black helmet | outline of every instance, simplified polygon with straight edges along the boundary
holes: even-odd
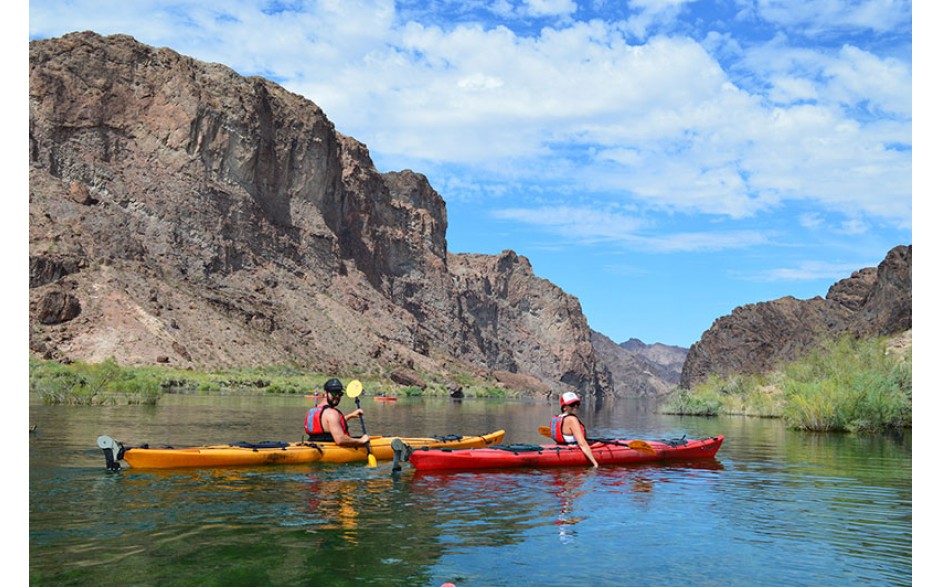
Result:
[[[324,389],[326,392],[337,393],[341,393],[345,390],[342,384],[337,378],[330,378],[324,385]]]

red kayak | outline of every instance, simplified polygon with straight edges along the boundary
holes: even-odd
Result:
[[[420,471],[442,470],[498,469],[505,468],[579,466],[590,466],[589,462],[577,445],[496,445],[486,448],[464,449],[412,449],[405,444],[392,442],[393,449],[402,450],[402,457]],[[612,465],[692,459],[714,458],[724,439],[724,435],[701,439],[681,439],[658,441],[607,439],[592,439],[591,450],[599,465]]]

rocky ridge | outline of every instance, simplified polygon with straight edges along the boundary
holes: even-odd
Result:
[[[720,317],[691,348],[682,370],[679,387],[689,388],[704,381],[712,374],[724,376],[736,373],[760,373],[772,371],[778,364],[795,359],[816,345],[821,338],[848,335],[859,337],[877,337],[897,334],[912,330],[912,245],[894,247],[876,268],[864,268],[831,286],[826,296],[803,300],[790,297],[738,307],[729,315]]]
[[[602,392],[606,383],[598,372],[589,330],[578,300],[533,273],[529,261],[509,250],[497,256],[450,254],[446,247],[446,205],[424,176],[409,170],[379,174],[365,145],[338,132],[317,105],[262,78],[241,76],[225,66],[200,62],[164,48],[148,47],[125,35],[103,36],[88,32],[30,42],[29,158],[30,164],[30,349],[33,356],[62,360],[100,361],[111,356],[124,365],[167,363],[185,367],[212,368],[292,364],[325,372],[398,373],[403,379],[422,373],[445,382],[464,372],[546,396],[572,390],[591,395]]]
[[[656,343],[648,345],[634,338],[619,344],[599,332],[592,331],[591,340],[599,366],[609,384],[606,391],[612,397],[657,397],[666,395],[677,386],[688,349]]]

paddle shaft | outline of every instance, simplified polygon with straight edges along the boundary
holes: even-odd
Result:
[[[362,429],[362,434],[365,435],[367,434],[363,414],[360,414],[359,417]],[[357,408],[361,410],[360,401],[359,397],[355,397],[355,401]]]
[[[375,467],[377,463],[376,464],[376,459],[371,453],[371,445],[367,441],[366,445],[367,453],[367,462],[369,467]],[[363,415],[364,414],[360,413],[359,418],[362,429],[363,436],[367,434]],[[361,411],[360,400],[357,394],[355,398],[355,402],[358,409]]]

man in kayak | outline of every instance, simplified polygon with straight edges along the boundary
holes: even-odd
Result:
[[[582,402],[575,392],[566,392],[561,395],[560,401],[562,412],[558,415],[553,417],[550,425],[551,437],[559,444],[577,444],[586,457],[596,469],[598,464],[589,446],[585,432],[585,428],[577,415]]]
[[[310,441],[319,442],[333,442],[340,446],[349,447],[356,447],[368,445],[370,437],[364,434],[358,437],[352,437],[349,433],[347,420],[361,417],[363,410],[357,409],[346,416],[337,408],[344,394],[344,387],[338,379],[331,378],[324,385],[324,399],[316,406],[308,411],[304,427]]]

